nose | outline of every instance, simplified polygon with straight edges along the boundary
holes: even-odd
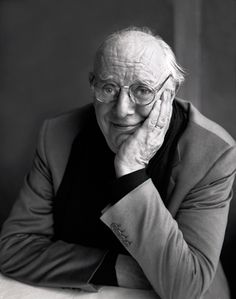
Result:
[[[135,110],[135,105],[131,100],[127,91],[126,88],[122,88],[120,91],[120,92],[116,101],[115,108],[114,106],[115,112],[117,117],[122,118],[124,118],[129,115],[134,114]]]

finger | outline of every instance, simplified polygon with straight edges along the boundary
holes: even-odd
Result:
[[[169,91],[167,98],[167,117],[170,123],[170,121],[172,116],[173,106],[173,99],[171,94]]]
[[[172,105],[170,97],[170,94],[167,92],[163,92],[159,116],[158,118],[155,126],[158,128],[162,128],[161,129],[165,127],[169,124],[170,119],[172,110]]]
[[[161,105],[161,100],[156,100],[154,104],[150,113],[149,114],[149,115],[146,120],[145,119],[144,125],[150,128],[155,128],[155,126],[157,122],[158,117],[159,117]]]

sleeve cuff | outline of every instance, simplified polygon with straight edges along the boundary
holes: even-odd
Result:
[[[146,173],[146,169],[141,169],[123,176],[115,180],[112,184],[111,192],[112,198],[111,203],[112,205],[119,201],[119,200],[134,189],[140,185],[145,181],[149,179],[149,177]]]
[[[108,252],[108,253],[103,261],[101,265],[96,272],[92,278],[90,282],[93,284],[97,285],[118,286],[118,284],[116,274],[115,266],[118,254],[114,252]]]

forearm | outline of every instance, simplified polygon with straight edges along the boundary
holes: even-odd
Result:
[[[213,278],[217,266],[225,228],[228,210],[228,201],[225,201],[225,205],[214,208],[203,210],[190,211],[186,210],[187,215],[182,214],[179,219],[180,225],[175,221],[164,205],[157,191],[151,181],[147,181],[126,196],[103,215],[101,219],[110,227],[130,253],[137,261],[157,294],[162,298],[199,298],[209,286]],[[122,235],[127,237],[128,242],[124,242]],[[118,232],[122,230],[122,234]],[[216,224],[219,229],[216,229]]]
[[[115,267],[118,285],[121,287],[136,289],[152,289],[152,287],[150,283],[143,272],[142,268],[139,265],[135,259],[131,256],[119,254],[117,258],[116,264]]]
[[[10,237],[1,239],[0,247],[1,263],[1,271],[6,275],[21,281],[35,285],[55,287],[59,287],[80,288],[91,291],[95,291],[96,287],[92,285],[88,285],[97,269],[101,264],[106,254],[105,251],[93,248],[89,248],[74,244],[69,244],[61,241],[51,242],[48,238],[39,235],[17,234]]]
[[[48,286],[69,287],[85,288],[89,282],[95,285],[117,285],[115,268],[117,253],[114,253],[114,259],[110,259],[112,252],[107,250],[101,250],[94,248],[89,248],[74,244],[70,244],[60,241],[53,241],[53,221],[51,209],[52,199],[44,199],[38,195],[31,188],[30,176],[26,181],[8,219],[3,227],[0,243],[1,269],[3,273],[16,279],[32,284]],[[112,197],[115,202],[142,181],[146,179],[145,173],[135,173],[133,176],[121,179],[114,183],[114,193]]]
[[[32,171],[30,176],[27,178],[18,198],[8,218],[4,224],[2,229],[0,243],[0,263],[1,271],[12,278],[32,284],[39,285],[57,287],[70,287],[87,289],[92,290],[88,285],[95,272],[102,262],[107,251],[94,248],[85,247],[75,244],[70,244],[65,242],[52,240],[54,236],[53,223],[53,217],[51,208],[52,204],[52,196],[44,197],[38,192],[36,193],[32,187]],[[40,190],[45,190],[45,183]]]

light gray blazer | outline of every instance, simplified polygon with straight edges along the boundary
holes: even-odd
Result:
[[[187,114],[189,119],[186,130],[179,140],[172,167],[171,179],[168,186],[167,205],[165,206],[151,179],[147,180],[103,212],[101,219],[113,232],[141,267],[156,293],[162,298],[188,299],[197,298],[229,298],[227,284],[219,262],[219,258],[225,232],[235,170],[236,158],[236,149],[235,142],[223,128],[206,118],[190,103],[177,99]],[[53,231],[52,202],[62,179],[69,156],[72,143],[78,132],[83,126],[92,110],[89,105],[45,122],[40,133],[38,146],[32,170],[26,178],[24,185],[8,219],[3,226],[0,244],[0,269],[4,274],[28,283],[46,286],[80,288],[93,291],[97,288],[90,284],[90,280],[103,261],[106,251],[94,248],[88,248],[75,244],[69,244],[62,241],[53,241]]]

